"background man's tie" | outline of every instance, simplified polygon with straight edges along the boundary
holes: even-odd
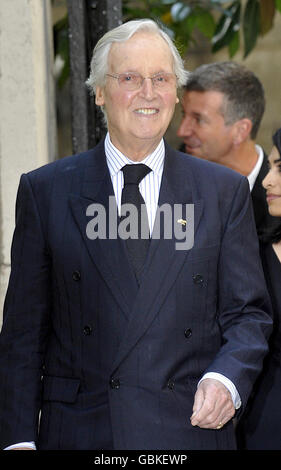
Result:
[[[139,190],[139,182],[152,170],[144,164],[131,164],[129,165],[125,165],[122,169],[124,177],[124,184],[121,201],[121,218],[125,216],[122,209],[122,204],[132,204],[137,208],[138,214],[137,227],[138,225],[138,239],[127,238],[126,242],[130,260],[134,269],[137,280],[139,281],[139,277],[146,257],[150,242],[148,217],[144,200]],[[141,211],[141,205],[143,205],[142,212]]]

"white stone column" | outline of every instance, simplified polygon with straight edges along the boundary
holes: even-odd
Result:
[[[20,176],[23,173],[40,166],[54,159],[56,154],[56,136],[53,69],[53,53],[51,11],[50,0],[0,0],[0,7],[0,325],[2,320],[2,308],[10,271],[10,249],[14,227],[16,195]]]

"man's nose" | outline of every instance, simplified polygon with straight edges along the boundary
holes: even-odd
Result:
[[[177,131],[177,133],[178,137],[182,137],[180,138],[186,137],[191,135],[193,131],[193,119],[187,116],[184,116]]]
[[[152,99],[155,97],[155,88],[154,88],[152,80],[149,78],[144,78],[142,83],[140,91],[143,96],[147,99],[151,100]]]

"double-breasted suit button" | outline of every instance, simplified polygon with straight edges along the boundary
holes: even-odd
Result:
[[[191,337],[192,335],[192,330],[191,328],[187,328],[184,332],[184,334],[187,339]]]
[[[93,329],[91,325],[85,325],[83,329],[84,336],[85,335],[87,336],[92,334]]]
[[[80,281],[81,277],[81,275],[79,271],[74,271],[72,274],[72,279],[75,281]]]
[[[119,389],[120,387],[120,380],[117,378],[111,378],[110,381],[110,387],[113,389]]]
[[[167,387],[171,390],[173,390],[175,385],[174,381],[170,379],[169,379],[167,383]]]
[[[194,283],[198,285],[202,285],[204,280],[204,277],[200,274],[196,274],[192,276],[193,280]]]

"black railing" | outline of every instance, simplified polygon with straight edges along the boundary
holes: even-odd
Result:
[[[101,110],[94,104],[94,97],[91,96],[85,82],[89,75],[91,57],[94,46],[104,33],[122,23],[122,0],[67,0],[69,32],[69,42],[70,64],[72,123],[72,145],[74,153],[81,152],[93,147],[99,142],[104,135],[106,131],[103,121],[103,116]]]

